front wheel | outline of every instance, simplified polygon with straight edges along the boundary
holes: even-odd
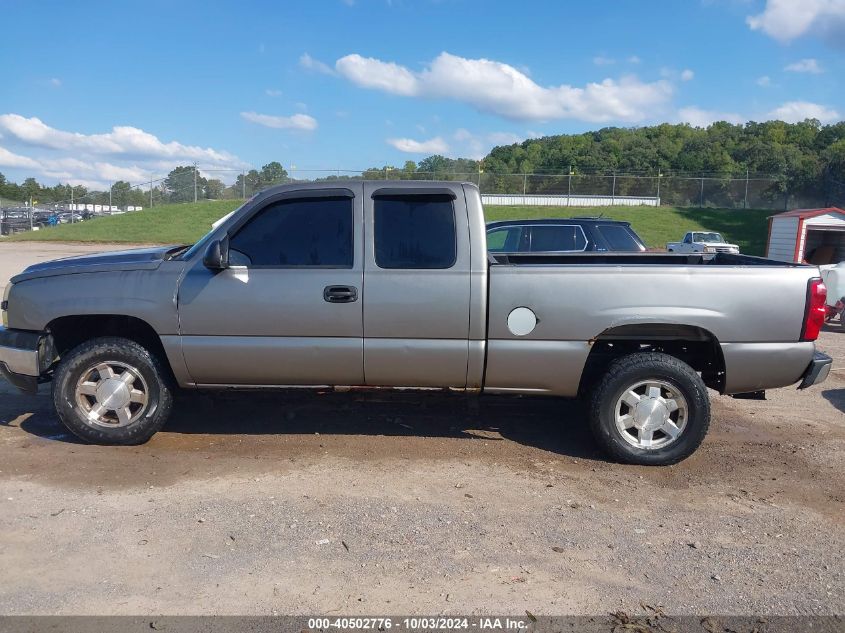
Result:
[[[701,378],[691,367],[674,357],[660,353],[645,352],[632,354],[613,361],[608,367],[604,377],[592,393],[590,405],[590,423],[593,434],[601,446],[615,459],[627,463],[646,465],[669,465],[679,462],[693,453],[702,442],[708,430],[710,418],[710,405],[706,387]]]
[[[132,340],[116,337],[102,337],[85,342],[63,355],[54,375],[52,392],[55,409],[63,424],[75,435],[88,442],[109,445],[127,445],[144,443],[161,428],[169,416],[172,404],[172,393],[160,361],[142,346]]]

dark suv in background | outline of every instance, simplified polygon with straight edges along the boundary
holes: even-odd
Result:
[[[627,222],[600,218],[579,218],[565,218],[526,220],[512,220],[491,222],[486,225],[488,251],[507,253],[530,252],[646,252],[644,243]]]

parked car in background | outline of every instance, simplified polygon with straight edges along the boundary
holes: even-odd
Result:
[[[84,220],[83,216],[81,214],[73,212],[66,212],[58,214],[58,221],[60,224],[73,223],[80,222]]]
[[[41,228],[58,225],[58,218],[56,213],[52,211],[39,211],[37,210],[33,212],[33,227]]]
[[[838,317],[840,325],[845,329],[845,262],[841,262],[833,265],[823,265],[819,267],[822,278],[827,288],[826,313],[826,320],[831,321]]]
[[[727,243],[719,232],[701,231],[687,232],[681,242],[673,242],[667,243],[666,247],[668,252],[689,253],[724,253],[739,254],[740,250],[738,245]]]
[[[544,252],[554,253],[577,252],[644,252],[646,248],[642,240],[627,222],[601,218],[577,218],[560,219],[512,220],[491,222],[486,225],[488,251],[499,253]]]
[[[32,226],[28,210],[16,208],[5,208],[0,213],[0,235],[9,235],[18,232],[29,230]]]

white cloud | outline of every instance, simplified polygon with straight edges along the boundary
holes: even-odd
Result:
[[[756,81],[757,85],[763,87],[767,87],[771,86],[771,80],[769,76],[760,76]]]
[[[257,113],[255,112],[241,112],[241,117],[245,120],[266,127],[278,129],[290,129],[308,131],[314,131],[318,126],[317,120],[312,116],[305,114],[296,114],[289,116],[277,116]]]
[[[806,119],[815,119],[823,123],[828,123],[840,120],[840,114],[836,110],[822,105],[804,101],[792,101],[785,103],[767,114],[770,118],[784,121],[790,123],[800,122]]]
[[[280,97],[283,93],[281,90],[277,89],[266,89],[265,92],[266,95],[272,97]]]
[[[592,60],[595,65],[600,66],[608,65],[612,65],[616,63],[615,59],[602,56],[596,56]]]
[[[628,63],[633,64],[640,64],[642,60],[641,59],[641,58],[635,55],[631,56],[627,58]]]
[[[518,120],[574,119],[592,122],[620,121],[635,122],[651,117],[668,102],[672,94],[672,86],[667,80],[645,83],[632,76],[588,84],[582,88],[565,85],[543,87],[515,68],[504,63],[485,59],[468,59],[443,52],[421,72],[415,72],[398,64],[352,54],[341,58],[334,64],[338,73],[358,86],[404,96],[449,99],[467,104],[479,110]]]
[[[510,145],[521,142],[523,138],[516,134],[507,132],[492,132],[485,137],[496,145]]]
[[[314,58],[307,53],[303,53],[299,59],[300,66],[306,69],[320,73],[330,75],[334,75],[335,71],[325,63]]]
[[[503,145],[510,145],[520,142],[525,138],[510,132],[493,132],[481,134],[475,134],[463,128],[459,128],[453,135],[454,140],[456,141],[457,147],[453,147],[452,155],[476,159],[480,159],[487,155],[493,147]]]
[[[57,87],[55,88],[61,87],[62,83],[61,79],[57,78],[52,78],[50,79],[49,80],[49,84],[53,87]]]
[[[802,36],[810,34],[830,38],[842,37],[845,32],[845,0],[768,0],[762,13],[747,17],[747,23],[752,30],[759,30],[779,41],[785,43]]]
[[[824,72],[815,58],[806,58],[795,62],[791,63],[784,67],[784,71],[801,73],[820,74]]]
[[[689,81],[693,79],[694,77],[694,73],[695,72],[690,69],[684,69],[681,73],[679,78],[683,81]]]
[[[421,82],[417,76],[406,68],[391,62],[385,62],[372,58],[365,58],[355,53],[338,59],[335,65],[337,72],[357,85],[365,88],[376,89],[403,96],[418,96],[422,88]]]
[[[0,147],[0,167],[20,171],[23,177],[34,176],[60,182],[70,182],[100,189],[106,188],[115,180],[126,180],[133,184],[149,180],[151,172],[158,178],[180,164],[197,162],[213,169],[242,169],[247,164],[225,151],[182,144],[176,141],[164,142],[153,135],[138,128],[127,126],[116,126],[109,132],[101,134],[85,134],[52,128],[36,117],[29,118],[16,114],[2,114],[0,118],[0,130],[6,147]]]
[[[435,137],[425,141],[419,141],[408,138],[393,138],[385,140],[387,143],[402,152],[408,153],[431,154],[446,154],[449,150],[449,145],[440,137]]]
[[[0,146],[0,167],[13,168],[36,169],[41,166],[34,160],[28,157],[16,154]]]
[[[678,112],[677,118],[681,122],[688,123],[694,127],[707,127],[713,123],[719,121],[724,121],[735,124],[740,124],[745,121],[744,117],[736,113],[724,112],[703,109],[693,106],[681,108]]]
[[[149,170],[136,165],[130,166],[123,166],[103,161],[91,161],[72,157],[54,158],[34,158],[14,153],[0,146],[0,167],[25,170],[28,176],[33,175],[44,177],[60,182],[69,182],[75,185],[83,185],[91,189],[107,189],[112,182],[123,180],[135,184],[149,178]],[[170,164],[167,171],[176,165]]]
[[[204,162],[218,164],[230,164],[239,163],[238,159],[227,152],[213,149],[187,145],[174,141],[164,143],[153,135],[141,129],[129,126],[114,126],[111,132],[100,134],[85,134],[60,130],[50,127],[36,117],[27,118],[17,114],[2,114],[0,118],[0,131],[19,142],[31,146],[56,150],[80,152],[96,155],[109,155],[148,159],[161,159]]]

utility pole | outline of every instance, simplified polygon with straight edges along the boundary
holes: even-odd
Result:
[[[526,194],[527,186],[527,174],[523,174],[523,196],[527,195]]]
[[[571,181],[573,172],[573,168],[571,164],[569,168],[568,179],[568,185],[567,202],[567,206],[571,206]]]
[[[747,168],[746,170],[745,189],[744,207],[747,211],[748,207],[748,201],[749,179],[749,169]]]
[[[700,191],[700,202],[699,207],[703,209],[704,189],[704,178],[703,174],[701,178]]]
[[[197,165],[195,161],[194,166],[194,175],[193,173],[194,179],[194,203],[198,202],[197,201]]]
[[[615,205],[615,199],[616,179],[616,172],[617,171],[613,170],[612,183],[612,204]]]
[[[656,194],[657,202],[658,207],[660,204],[660,181],[662,174],[660,170],[658,170],[657,183],[657,196]]]
[[[110,184],[109,197],[109,212],[111,216],[112,210],[112,199],[113,187],[113,183]]]
[[[245,190],[245,170],[242,170],[242,199],[246,199]]]
[[[150,188],[149,187],[150,204],[151,209],[153,205],[153,178],[151,173]]]

